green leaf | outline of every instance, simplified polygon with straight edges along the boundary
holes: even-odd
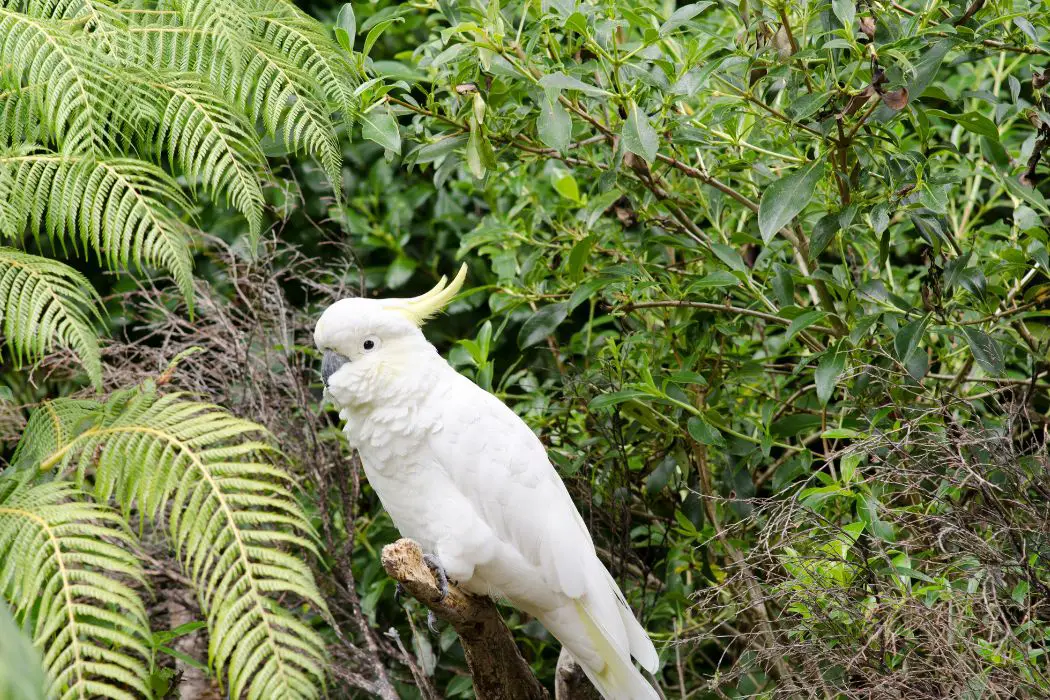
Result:
[[[362,54],[367,57],[375,43],[378,39],[392,24],[404,22],[404,18],[400,17],[392,17],[392,18],[379,22],[368,31],[363,48]]]
[[[416,260],[400,254],[387,269],[384,282],[386,287],[390,289],[396,289],[404,285],[412,276],[418,265]]]
[[[574,77],[565,74],[561,72],[557,72],[552,74],[546,75],[539,80],[539,84],[547,90],[549,99],[563,89],[576,90],[595,96],[607,95],[611,94],[603,89],[586,83]]]
[[[597,239],[593,236],[588,236],[575,244],[572,249],[569,256],[569,275],[572,280],[578,281],[582,275],[583,270],[591,251],[595,244]]]
[[[817,186],[824,174],[824,160],[817,160],[794,171],[789,175],[774,182],[767,187],[760,201],[758,223],[763,242],[768,243],[780,229],[788,225],[796,215],[800,213],[812,199]]]
[[[953,114],[937,109],[926,109],[926,114],[930,116],[936,116],[956,122],[972,133],[986,137],[997,142],[1001,138],[998,129],[993,121],[987,117],[975,111],[967,112],[963,114]]]
[[[898,358],[903,364],[907,364],[915,352],[924,335],[929,320],[929,316],[925,316],[908,324],[901,328],[897,333],[894,339],[894,348]]]
[[[993,375],[999,375],[1003,372],[1005,361],[1003,351],[999,343],[991,336],[975,328],[968,326],[963,326],[961,330],[966,338],[975,359],[986,372]]]
[[[388,105],[382,105],[360,116],[363,137],[378,144],[387,150],[397,154],[401,154],[401,139],[398,124]]]
[[[837,384],[838,380],[845,368],[846,353],[837,349],[833,351],[831,349],[822,356],[814,373],[817,396],[822,405],[826,405],[830,399]]]
[[[629,401],[647,397],[650,395],[646,391],[635,389],[627,389],[599,395],[595,397],[589,402],[588,407],[592,410],[597,410],[617,405]]]
[[[474,177],[479,179],[483,178],[488,168],[495,167],[495,157],[490,144],[481,127],[476,124],[472,124],[466,147],[466,155],[468,166]]]
[[[785,345],[800,332],[823,319],[828,313],[816,310],[811,310],[803,313],[793,319],[788,327],[784,343]]]
[[[689,287],[689,291],[708,288],[715,288],[731,286],[737,286],[741,283],[737,276],[725,270],[715,270],[705,274],[694,282]]]
[[[565,108],[556,100],[546,99],[541,101],[541,114],[537,121],[537,130],[540,140],[546,145],[559,151],[564,151],[568,146],[571,140],[572,128],[572,120]]]
[[[852,34],[856,32],[855,20],[856,6],[854,0],[832,0],[832,8],[835,15],[840,21],[845,29]]]
[[[781,306],[788,306],[794,304],[794,284],[791,269],[782,264],[778,263],[774,265],[774,276],[772,282],[773,291],[776,297]]]
[[[352,53],[354,39],[356,35],[356,17],[351,3],[347,2],[343,6],[337,16],[335,31],[337,39],[340,44],[345,51]]]
[[[208,672],[208,667],[204,664],[190,656],[167,646],[160,646],[157,650],[181,661],[189,666],[197,669],[206,673]]]
[[[831,213],[822,217],[814,227],[812,236],[810,242],[810,257],[815,260],[825,249],[833,239],[840,229],[839,216],[835,213]]]
[[[622,135],[624,146],[631,152],[642,158],[650,165],[656,158],[658,147],[658,136],[649,119],[632,99],[628,105],[628,115],[624,125]]]
[[[705,1],[683,6],[676,9],[669,19],[664,22],[659,29],[658,34],[662,37],[666,36],[695,17],[707,8],[715,4],[713,1],[705,0]]]
[[[733,270],[740,272],[747,273],[748,269],[741,256],[737,250],[724,244],[718,243],[712,243],[711,248],[716,257]]]
[[[443,138],[433,143],[427,144],[412,153],[412,159],[417,164],[423,164],[435,161],[463,146],[467,140],[467,136],[463,134],[456,134],[458,135]]]
[[[554,189],[564,198],[576,203],[580,203],[580,195],[579,188],[575,179],[572,174],[566,171],[554,170],[552,173],[551,178]]]
[[[663,490],[670,481],[677,468],[677,462],[672,454],[667,454],[661,461],[656,468],[652,470],[646,478],[646,493],[651,495],[656,494]]]
[[[725,440],[719,430],[698,416],[691,416],[687,423],[687,429],[690,436],[699,443],[711,446],[722,447],[726,446]]]
[[[557,327],[568,316],[568,307],[566,303],[562,302],[542,307],[537,311],[523,324],[518,336],[518,342],[519,348],[525,348],[540,342],[552,334]]]

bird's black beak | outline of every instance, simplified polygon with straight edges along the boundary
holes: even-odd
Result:
[[[327,386],[330,378],[336,371],[350,360],[348,358],[338,353],[327,350],[323,353],[322,367],[321,371],[323,383]]]

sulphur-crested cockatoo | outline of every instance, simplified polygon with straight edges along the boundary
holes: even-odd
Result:
[[[462,287],[466,265],[448,286],[444,277],[432,291],[412,299],[342,299],[325,310],[315,328],[315,342],[323,354],[322,373],[328,395],[346,421],[344,431],[352,447],[358,450],[368,479],[402,535],[416,541],[428,555],[427,564],[472,593],[502,598],[539,620],[565,646],[606,700],[650,700],[660,697],[632,663],[632,657],[653,673],[659,660],[647,633],[634,617],[612,576],[600,561],[585,525],[537,436],[510,408],[452,368],[419,330],[426,319],[439,312]]]

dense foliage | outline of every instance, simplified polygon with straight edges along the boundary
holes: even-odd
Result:
[[[310,333],[317,312],[336,295],[410,295],[466,259],[472,287],[426,332],[459,369],[508,402],[540,432],[609,565],[661,649],[660,686],[667,697],[1044,697],[1050,692],[1045,652],[1050,626],[1047,312],[1050,130],[1050,14],[1040,1],[764,3],[654,3],[644,0],[379,3],[200,3],[8,2],[0,12],[0,53],[6,92],[0,94],[0,225],[12,247],[0,252],[5,340],[14,360],[47,358],[37,370],[5,369],[11,465],[0,478],[0,549],[24,552],[0,561],[0,593],[39,649],[55,695],[79,696],[66,670],[83,668],[111,693],[163,694],[177,685],[170,668],[264,698],[279,681],[297,693],[358,697],[470,697],[470,681],[450,630],[431,636],[416,611],[396,603],[376,551],[397,536],[322,406]],[[544,682],[552,680],[558,645],[536,624],[507,609],[526,657]],[[13,576],[30,557],[48,582],[70,562],[98,583],[71,595],[54,581],[52,610],[31,605],[42,583]],[[206,633],[165,617],[175,582],[193,587],[211,643],[172,648]],[[288,595],[251,596],[239,627],[220,609],[230,586],[253,592],[254,568]],[[136,264],[164,269],[174,280],[106,276],[65,256],[67,250],[113,268]],[[111,344],[96,350],[89,276],[108,298]],[[56,398],[85,384],[68,354],[53,354],[56,344],[74,351],[111,397]],[[97,655],[79,665],[61,656],[62,639],[79,639]],[[252,655],[228,644],[254,645],[273,628],[284,636]],[[242,528],[252,543],[231,561],[229,535]],[[172,384],[225,407],[223,411],[165,391]],[[58,633],[47,621],[62,613],[85,628]],[[26,550],[21,541],[51,532],[53,547]],[[132,439],[136,425],[165,434]],[[228,522],[185,515],[224,513]]]

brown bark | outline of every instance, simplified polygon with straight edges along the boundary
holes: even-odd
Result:
[[[602,700],[600,695],[588,679],[579,665],[563,646],[558,662],[555,679],[555,700]]]
[[[459,636],[473,681],[477,700],[549,700],[549,695],[536,678],[516,647],[512,636],[491,600],[469,594],[450,582],[447,597],[442,601],[434,576],[423,560],[423,552],[413,540],[402,539],[383,548],[382,561],[385,571],[402,586],[403,590],[428,608],[440,619],[452,625]]]

